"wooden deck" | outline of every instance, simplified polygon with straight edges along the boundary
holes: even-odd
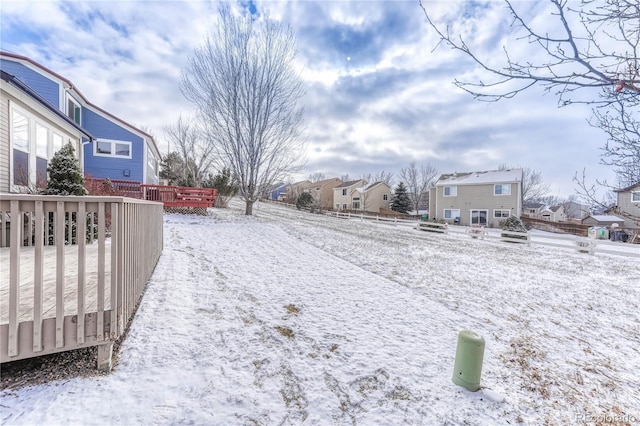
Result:
[[[124,333],[136,309],[148,280],[161,254],[163,245],[163,204],[118,196],[48,196],[13,194],[0,194],[0,363],[92,346],[98,346],[98,369],[110,369],[113,343]]]
[[[172,209],[176,208],[187,209],[204,209],[213,207],[218,195],[216,188],[185,187],[177,186],[146,184],[134,181],[114,180],[109,181],[87,177],[85,180],[85,185],[89,192],[98,195],[113,195],[122,196],[150,201],[162,202],[165,209]]]
[[[35,247],[21,247],[19,251],[20,261],[18,322],[34,321],[34,283]],[[64,255],[64,286],[63,295],[65,316],[78,314],[78,254],[79,246],[65,246]],[[42,314],[43,319],[56,317],[56,246],[45,246],[43,250],[43,273]],[[86,245],[86,264],[84,289],[85,313],[98,312],[98,244]],[[0,248],[0,263],[2,271],[0,275],[0,324],[9,324],[9,292],[10,288],[8,268],[10,255],[9,248]],[[110,295],[110,246],[107,242],[104,298],[105,310],[111,310]]]

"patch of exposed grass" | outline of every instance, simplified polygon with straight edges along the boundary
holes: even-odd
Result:
[[[285,306],[287,313],[291,315],[297,315],[300,313],[300,309],[296,306],[294,304],[290,304]]]
[[[290,339],[296,338],[294,332],[290,328],[281,326],[276,326],[275,329],[282,335]]]

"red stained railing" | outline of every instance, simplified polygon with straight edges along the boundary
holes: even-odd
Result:
[[[91,195],[115,195],[160,202],[164,203],[164,207],[183,207],[202,208],[213,207],[218,194],[216,189],[212,188],[200,188],[173,186],[146,184],[141,184],[140,182],[119,180],[110,180],[110,186],[106,180],[87,177],[85,180],[85,186]]]

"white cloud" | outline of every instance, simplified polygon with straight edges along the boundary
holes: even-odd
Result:
[[[604,144],[604,135],[587,125],[588,109],[578,107],[556,109],[556,99],[533,90],[509,101],[489,105],[477,102],[452,84],[453,79],[475,81],[483,74],[460,54],[442,46],[435,50],[437,39],[426,23],[423,11],[416,2],[290,2],[256,1],[259,11],[290,23],[298,39],[298,66],[309,91],[305,101],[310,171],[358,176],[361,172],[396,171],[412,162],[435,162],[442,172],[495,168],[501,161],[540,170],[556,190],[566,196],[573,192],[572,175],[586,166],[597,173],[594,177],[607,177],[607,170],[598,165],[598,148]],[[182,69],[193,48],[201,43],[216,19],[217,4],[202,1],[46,2],[5,1],[2,5],[2,48],[31,58],[71,80],[90,101],[132,124],[149,126],[163,147],[162,128],[192,108],[178,91]],[[438,19],[456,17],[458,29],[484,56],[501,60],[500,46],[513,42],[503,2],[488,2],[481,8],[466,2],[436,1],[426,3]],[[548,30],[540,2],[517,2],[517,8],[530,8],[539,28]],[[523,58],[536,51],[519,48]]]

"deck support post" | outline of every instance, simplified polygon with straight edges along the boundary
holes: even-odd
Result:
[[[97,364],[97,368],[99,371],[110,372],[112,368],[112,360],[113,346],[113,342],[109,342],[109,343],[98,345]]]

